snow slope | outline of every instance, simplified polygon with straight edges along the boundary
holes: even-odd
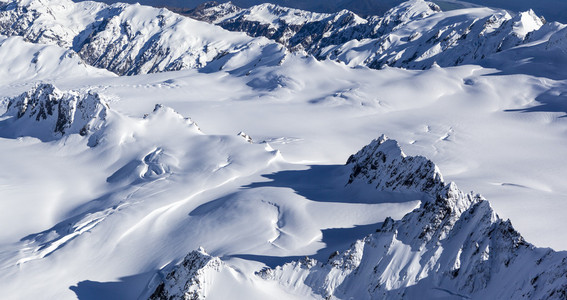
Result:
[[[350,184],[367,184],[375,186],[377,191],[391,190],[400,193],[423,191],[427,196],[421,206],[397,221],[388,217],[376,231],[363,239],[354,242],[348,250],[331,254],[327,261],[321,262],[307,257],[272,269],[267,267],[256,273],[252,281],[261,279],[278,283],[287,293],[295,293],[299,296],[320,299],[430,299],[448,297],[472,299],[516,299],[520,298],[539,299],[561,299],[565,292],[564,264],[567,254],[534,247],[526,242],[513,228],[510,222],[502,220],[494,212],[487,201],[480,196],[461,192],[454,183],[444,184],[436,165],[422,157],[407,157],[395,142],[383,136],[365,147],[349,159],[347,166],[352,168]],[[201,249],[189,254],[180,265],[174,268],[153,291],[149,299],[195,299],[216,298],[215,289],[223,288],[217,283],[232,280],[237,286],[239,281],[234,278],[220,278],[227,268],[218,258],[213,258]]]
[[[0,36],[0,64],[3,71],[0,75],[0,79],[3,84],[22,83],[50,78],[51,80],[64,78],[72,73],[79,77],[91,76],[89,77],[107,76],[111,75],[109,72],[91,67],[83,62],[74,51],[62,49],[62,48],[50,45],[33,44],[26,42],[20,37],[6,37]]]
[[[0,108],[0,228],[10,228],[0,232],[0,297],[10,299],[48,298],[63,299],[131,299],[152,294],[162,278],[155,273],[165,276],[201,245],[206,251],[193,252],[187,261],[198,260],[197,269],[218,257],[222,263],[196,275],[223,279],[202,290],[214,293],[211,297],[227,298],[233,289],[244,298],[264,298],[275,295],[287,299],[322,296],[303,283],[293,288],[253,275],[264,267],[275,268],[308,256],[323,263],[333,252],[345,253],[352,243],[375,232],[389,216],[402,229],[404,216],[415,209],[424,209],[441,178],[458,182],[462,189],[480,191],[503,219],[508,218],[525,238],[536,246],[567,250],[563,233],[566,187],[565,99],[567,84],[564,68],[565,26],[549,23],[531,35],[530,41],[486,58],[495,69],[471,64],[445,68],[435,64],[427,70],[353,68],[342,63],[284,51],[282,46],[263,38],[257,39],[171,14],[172,19],[204,29],[184,32],[181,39],[218,32],[236,43],[226,45],[231,52],[197,68],[122,77],[81,63],[81,56],[70,55],[81,32],[96,21],[96,12],[134,26],[153,22],[164,11],[138,6],[117,5],[110,7],[93,3],[43,6],[37,0],[2,6],[4,39],[0,52],[9,59],[1,61]],[[408,154],[426,156],[440,166],[408,167],[399,180],[392,171],[374,175],[371,170],[382,160],[362,159],[364,151],[349,161],[358,165],[356,175],[344,161],[382,132],[395,137]],[[533,295],[544,295],[560,285],[538,283],[536,265],[531,273],[518,270],[518,282],[534,281]],[[437,278],[418,287],[440,287],[469,295],[463,279]],[[129,39],[127,34],[114,35],[89,27],[103,46]],[[551,255],[544,265],[554,272],[541,278],[553,283],[562,268],[554,265],[561,253]],[[521,251],[527,266],[533,266],[532,253],[546,252],[525,244]],[[461,214],[451,215],[448,229],[463,238],[470,228],[450,226]],[[412,285],[418,279],[399,280],[399,269],[392,268],[392,285]],[[158,41],[174,27],[150,25]],[[424,243],[429,247],[405,257],[418,259],[439,245]],[[455,257],[460,247],[444,244],[449,251],[437,258]],[[471,207],[483,202],[481,212],[489,214],[487,201],[473,197]],[[137,70],[160,64],[117,64]],[[391,159],[391,167],[407,160],[426,162],[426,158]],[[401,182],[411,188],[401,192],[386,187]],[[192,269],[179,278],[181,285],[191,281]],[[437,178],[424,185],[415,179],[423,176]],[[435,296],[446,297],[448,292],[429,289]],[[198,55],[204,49],[199,46],[188,51]],[[478,286],[470,294],[481,297]],[[405,218],[409,225],[424,224]],[[8,18],[24,15],[18,22]],[[139,42],[149,37],[141,33]],[[494,264],[503,263],[497,255]]]
[[[8,298],[50,297],[67,298],[112,295],[117,298],[137,298],[157,270],[180,263],[188,252],[201,246],[236,270],[221,285],[235,278],[249,278],[265,264],[274,267],[310,254],[323,262],[332,252],[346,250],[349,244],[376,230],[388,215],[398,220],[423,200],[422,194],[376,194],[375,185],[358,184],[346,186],[352,169],[338,166],[379,130],[400,136],[401,143],[411,152],[434,157],[449,180],[457,180],[467,189],[481,189],[499,214],[509,218],[536,245],[564,249],[562,234],[555,229],[564,221],[562,213],[564,188],[562,182],[565,122],[561,112],[530,111],[542,101],[565,91],[565,82],[522,75],[498,75],[493,71],[471,66],[423,71],[351,69],[343,65],[292,56],[280,66],[262,66],[246,76],[234,76],[227,72],[203,73],[193,70],[127,77],[60,79],[62,93],[71,94],[85,86],[107,98],[111,109],[97,147],[89,147],[89,136],[65,135],[46,143],[30,137],[5,136],[1,140],[4,187],[2,226],[15,228],[3,233],[2,240],[3,292]],[[258,284],[253,280],[252,287],[265,286],[257,290],[244,288],[260,298],[283,290],[275,283]],[[163,103],[194,119],[205,134],[170,110],[158,107],[157,113],[151,113],[157,103]],[[257,144],[252,144],[236,134],[244,130]],[[1,93],[9,94],[22,87],[4,86]],[[498,93],[503,84],[515,93]],[[204,84],[214,85],[216,89],[203,89]],[[492,130],[497,125],[504,134]],[[278,148],[282,156],[270,151]]]

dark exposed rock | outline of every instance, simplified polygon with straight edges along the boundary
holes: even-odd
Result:
[[[5,115],[13,117],[12,123],[17,136],[33,136],[45,140],[52,140],[68,134],[78,134],[86,136],[100,129],[106,119],[108,106],[99,94],[92,92],[61,91],[51,84],[39,84],[31,90],[9,100]]]

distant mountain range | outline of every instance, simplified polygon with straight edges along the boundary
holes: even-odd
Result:
[[[547,22],[530,10],[516,14],[501,9],[471,8],[445,12],[435,3],[420,1],[407,1],[389,10],[381,16],[361,16],[347,10],[331,14],[317,13],[270,4],[263,4],[244,9],[229,3],[207,2],[185,13],[192,18],[218,25],[228,30],[244,32],[253,37],[267,37],[285,46],[292,52],[309,54],[320,60],[328,59],[342,62],[352,67],[363,66],[378,69],[388,66],[412,69],[426,69],[436,65],[443,67],[474,63],[496,68],[503,64],[516,63],[530,57],[541,57],[545,61],[549,61],[550,53],[557,51],[564,43],[564,25],[557,22]],[[547,66],[559,66],[556,61]]]
[[[229,3],[210,2],[187,12],[189,18],[161,9],[121,4],[109,6],[99,3],[81,3],[58,12],[51,12],[44,6],[28,4],[22,2],[0,5],[0,29],[8,36],[18,35],[31,42],[53,44],[75,51],[84,62],[92,66],[103,68],[120,75],[130,75],[207,67],[209,71],[228,68],[227,62],[241,53],[259,51],[263,53],[261,64],[278,65],[289,52],[313,56],[319,60],[332,60],[341,62],[351,67],[364,66],[379,69],[389,66],[413,69],[426,69],[436,65],[444,67],[475,63],[490,67],[525,61],[529,57],[541,57],[544,65],[561,69],[555,57],[552,64],[546,62],[567,43],[565,26],[555,22],[546,23],[531,10],[517,14],[511,14],[504,10],[473,8],[443,13],[438,5],[423,1],[407,1],[389,10],[381,16],[362,17],[348,10],[332,14],[317,13],[269,4],[263,4],[244,9]],[[83,9],[90,10],[95,17],[82,18],[82,23],[70,24],[67,15],[82,14]],[[245,73],[260,62],[239,62],[234,69]],[[202,36],[197,39],[187,39],[186,33],[200,32]],[[221,28],[248,34],[233,35]],[[255,40],[254,36],[269,38]],[[142,18],[131,18],[139,14]]]
[[[389,9],[404,2],[400,0],[344,0],[330,1],[316,0],[312,1],[292,0],[272,0],[268,1],[260,0],[233,0],[232,3],[240,7],[249,7],[264,3],[272,3],[282,6],[295,8],[317,12],[331,13],[346,9],[363,16],[370,15],[380,15],[384,13]],[[567,1],[559,0],[543,0],[537,1],[521,0],[437,0],[433,2],[439,5],[444,10],[466,7],[470,5],[479,5],[506,9],[517,12],[532,9],[539,15],[543,15],[548,21],[559,21],[567,24]],[[185,9],[190,9],[209,1],[203,0],[102,0],[98,2],[113,3],[121,2],[130,3],[137,3],[158,7],[165,7]]]

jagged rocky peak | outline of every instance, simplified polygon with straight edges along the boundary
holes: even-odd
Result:
[[[532,33],[540,29],[545,22],[531,11],[511,15],[508,11],[493,9],[467,9],[445,13],[434,3],[422,0],[409,0],[401,3],[381,16],[371,16],[363,18],[349,11],[343,11],[332,14],[319,14],[267,4],[255,6],[247,9],[240,9],[231,4],[210,4],[194,10],[191,17],[216,24],[228,30],[244,32],[251,36],[263,36],[282,44],[292,51],[310,54],[321,60],[325,59],[341,61],[352,67],[362,65],[378,69],[389,66],[417,69],[425,69],[437,64],[441,66],[451,66],[480,62],[491,56],[523,44],[534,41]],[[536,35],[538,39],[548,40],[550,36],[543,32]]]
[[[215,23],[222,19],[233,16],[237,13],[241,12],[243,9],[237,6],[230,2],[219,3],[215,1],[211,1],[201,4],[187,13],[188,16],[195,19],[211,23]]]
[[[392,190],[392,186],[400,186],[395,190],[411,192],[421,188],[433,198],[422,201],[420,206],[399,220],[387,218],[375,232],[360,240],[355,241],[347,250],[334,252],[326,261],[318,261],[309,257],[273,268],[265,268],[257,272],[252,280],[269,281],[288,293],[300,293],[305,298],[326,299],[426,299],[453,298],[478,299],[564,299],[567,292],[566,265],[567,253],[534,247],[525,241],[508,220],[501,219],[493,210],[488,201],[479,195],[460,191],[454,183],[444,184],[436,167],[423,157],[406,157],[397,143],[383,136],[371,143],[349,159],[349,165],[353,166],[353,178],[360,183],[377,184],[378,190]],[[218,275],[220,262],[200,251],[189,253],[186,259],[159,284],[153,284],[153,299],[181,299],[195,293],[203,283],[204,273],[209,283]],[[433,180],[435,189],[411,179],[412,184],[403,185],[404,179],[411,173],[421,174],[424,170],[424,181]],[[242,281],[234,280],[234,284],[242,284]],[[395,182],[391,187],[386,182]]]
[[[415,20],[424,18],[432,14],[440,11],[439,7],[432,3],[421,0],[412,0],[401,4],[387,12],[383,17],[373,16],[363,18],[348,10],[343,10],[333,14],[317,13],[283,7],[272,4],[264,4],[253,6],[247,9],[242,9],[227,3],[220,4],[212,2],[195,9],[188,15],[196,19],[219,25],[226,29],[233,31],[242,31],[252,36],[264,36],[283,44],[293,51],[306,51],[317,56],[321,49],[333,45],[339,45],[352,40],[358,40],[378,37],[390,31],[396,26]]]
[[[191,252],[185,257],[183,261],[179,264],[163,278],[157,281],[159,282],[155,288],[150,286],[153,292],[148,299],[155,300],[192,299],[205,299],[207,292],[207,273],[213,273],[220,272],[222,268],[225,268],[225,264],[217,257],[213,257],[206,253],[203,247]]]
[[[52,140],[68,134],[78,134],[86,136],[100,129],[106,119],[109,107],[105,100],[97,92],[87,91],[61,91],[51,84],[43,83],[22,94],[9,100],[5,116],[13,117],[7,120],[18,137],[27,135],[37,137],[43,140]]]
[[[265,269],[257,273],[263,279],[277,282],[284,287],[292,289],[307,287],[324,298],[343,299],[418,299],[456,296],[469,299],[517,299],[521,298],[540,299],[559,299],[567,293],[567,278],[558,274],[566,274],[567,267],[562,263],[567,260],[567,253],[558,253],[548,249],[536,248],[525,241],[508,220],[502,220],[493,210],[485,199],[479,195],[462,193],[453,182],[444,186],[440,181],[440,189],[434,192],[435,199],[422,202],[421,206],[397,221],[387,218],[376,232],[354,243],[345,252],[335,252],[325,263],[310,259],[289,263],[279,267]],[[402,172],[390,172],[395,169],[406,170],[403,153],[394,141],[382,137],[364,148],[349,160],[357,166],[369,170],[378,177],[391,180]]]
[[[352,166],[352,171],[349,177],[348,183],[351,184],[356,181],[364,181],[365,183],[375,185],[377,189],[387,191],[399,191],[404,192],[411,191],[428,193],[432,195],[444,188],[443,178],[438,168],[434,163],[422,156],[406,156],[396,141],[388,139],[384,134],[381,137],[373,141],[355,154],[349,157],[347,161],[347,166]]]

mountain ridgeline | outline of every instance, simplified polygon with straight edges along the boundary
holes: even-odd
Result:
[[[311,55],[321,60],[334,60],[352,67],[363,66],[378,69],[387,66],[415,69],[425,69],[434,65],[451,66],[472,63],[481,63],[496,55],[522,47],[523,51],[561,51],[567,45],[564,25],[555,22],[547,23],[530,11],[513,15],[507,11],[479,8],[443,12],[436,4],[420,0],[409,0],[387,11],[384,15],[361,17],[347,10],[332,14],[316,13],[269,4],[263,4],[244,9],[229,3],[208,2],[189,12],[190,19],[167,10],[136,5],[118,4],[109,5],[92,2],[74,3],[68,0],[50,0],[49,5],[37,0],[14,0],[0,4],[0,31],[7,36],[22,36],[28,42],[53,44],[75,51],[85,63],[106,69],[120,75],[130,75],[189,69],[200,69],[205,71],[238,70],[244,75],[259,64],[278,65],[290,52],[302,55]],[[247,33],[231,33],[220,28]]]
[[[280,47],[267,41],[259,41],[240,34],[232,34],[218,27],[175,14],[168,10],[137,5],[117,4],[109,6],[101,3],[91,2],[74,3],[68,0],[53,0],[48,5],[39,0],[3,2],[0,6],[0,32],[9,36],[22,36],[26,41],[34,43],[52,44],[74,50],[84,62],[93,66],[106,69],[120,75],[132,75],[206,67],[212,61],[227,61],[230,57],[260,48],[265,50],[273,49],[277,52]],[[222,64],[214,70],[221,68]]]
[[[326,261],[318,261],[308,257],[273,268],[265,268],[255,273],[253,280],[272,282],[287,291],[308,291],[314,298],[329,299],[417,299],[447,297],[474,299],[563,299],[567,293],[566,267],[567,253],[533,247],[512,226],[510,221],[501,219],[481,195],[461,192],[454,183],[445,184],[436,166],[424,157],[408,157],[401,150],[397,142],[382,136],[351,157],[344,168],[351,169],[349,184],[367,184],[375,186],[377,191],[393,191],[401,193],[422,191],[426,197],[420,206],[397,221],[387,218],[375,232],[355,242],[346,251],[333,253]],[[203,248],[188,254],[180,264],[163,272],[160,280],[155,280],[149,285],[150,299],[205,299],[209,293],[213,282],[228,273],[239,273],[218,258],[210,256]]]
[[[450,66],[479,62],[490,56],[539,39],[543,34],[557,31],[565,27],[556,23],[546,25],[544,20],[534,14],[532,10],[513,15],[504,10],[478,9],[471,9],[443,12],[435,3],[418,0],[412,0],[403,3],[389,10],[382,16],[361,17],[347,10],[332,14],[320,14],[268,4],[259,5],[246,9],[239,8],[229,2],[220,4],[212,2],[201,5],[188,14],[193,18],[219,25],[228,30],[245,32],[251,36],[264,36],[283,44],[291,51],[308,53],[319,59],[329,59],[343,62],[350,66],[364,65],[373,68],[388,66],[416,69],[428,68],[435,64],[442,66]]]

